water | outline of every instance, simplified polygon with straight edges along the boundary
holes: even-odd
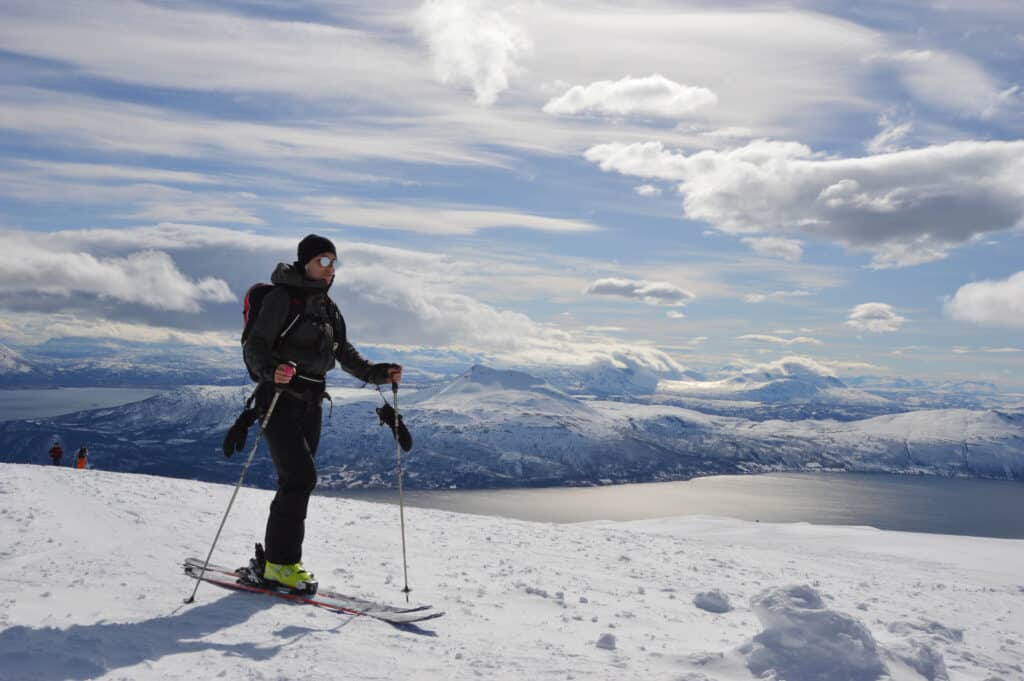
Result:
[[[688,515],[712,515],[767,522],[804,522],[829,525],[863,525],[890,530],[1024,539],[1024,484],[1019,482],[873,474],[788,473],[739,476],[714,476],[678,482],[619,485],[602,487],[487,490],[405,491],[405,504],[410,506],[559,523],[604,520],[629,520]],[[397,490],[346,490],[338,496],[397,504]]]
[[[0,421],[51,417],[88,409],[97,409],[123,405],[145,399],[162,391],[151,389],[112,388],[88,388],[31,389],[17,390],[0,390]]]

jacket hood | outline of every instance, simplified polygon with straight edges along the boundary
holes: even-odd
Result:
[[[294,263],[279,263],[273,273],[271,278],[271,282],[276,285],[283,285],[291,288],[306,289],[310,291],[321,291],[325,292],[330,288],[331,283],[310,279],[305,276],[303,270]]]

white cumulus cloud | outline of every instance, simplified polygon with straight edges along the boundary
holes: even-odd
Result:
[[[0,264],[0,291],[7,293],[28,293],[67,297],[78,294],[139,304],[159,310],[200,312],[202,302],[230,302],[237,299],[225,281],[215,277],[192,279],[182,273],[168,253],[149,249],[122,257],[98,257],[86,252],[70,250],[54,238],[41,238],[38,234],[13,231],[0,232],[0,248],[6,256]]]
[[[859,331],[875,333],[890,332],[896,331],[905,323],[906,319],[895,312],[891,305],[883,303],[872,302],[858,305],[852,308],[846,324]]]
[[[477,104],[486,106],[494,103],[501,92],[508,88],[511,76],[519,71],[517,59],[531,52],[531,41],[525,29],[511,20],[503,13],[480,0],[426,0],[417,13],[417,27],[429,47],[437,77],[443,84],[468,82],[473,87]]]
[[[945,304],[945,312],[955,319],[988,325],[1010,326],[1019,327],[1024,326],[1024,271],[1020,271],[1003,280],[987,280],[965,284]]]
[[[720,231],[739,235],[794,234],[831,240],[854,250],[874,253],[875,268],[907,266],[940,259],[952,248],[983,234],[1008,229],[1024,221],[1024,141],[960,142],[858,158],[826,158],[800,143],[761,140],[729,150],[705,150],[688,155],[667,150],[660,142],[602,144],[591,148],[584,155],[605,170],[632,176],[677,182],[686,216],[712,224]]]
[[[543,107],[546,113],[558,115],[571,115],[590,112],[614,116],[648,116],[673,119],[683,118],[697,110],[717,103],[718,99],[714,92],[706,88],[677,83],[659,74],[641,78],[626,77],[617,81],[598,81],[586,86],[575,86],[560,96],[552,99]]]

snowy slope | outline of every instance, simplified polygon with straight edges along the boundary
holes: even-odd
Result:
[[[559,525],[406,509],[410,585],[413,597],[447,610],[445,617],[408,629],[202,585],[194,605],[181,604],[194,585],[177,566],[183,556],[206,554],[231,491],[230,486],[156,477],[0,463],[0,676],[5,681],[246,679],[250,680],[413,679],[417,681],[488,679],[749,681],[756,678],[796,681],[984,681],[1021,679],[1024,664],[1024,542],[805,525],[776,525],[697,517],[623,523]],[[324,584],[353,594],[400,602],[403,579],[397,507],[316,496],[311,503],[304,560]],[[262,533],[270,492],[242,489],[213,558],[229,564],[242,563]]]

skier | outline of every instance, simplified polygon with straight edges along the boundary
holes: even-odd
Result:
[[[77,452],[75,468],[78,469],[85,469],[87,466],[87,454],[88,450],[85,444],[82,444]]]
[[[49,454],[51,457],[53,465],[60,465],[61,459],[63,455],[63,450],[60,444],[59,440],[55,440],[53,446],[49,449]]]
[[[265,412],[276,388],[281,394],[264,432],[278,476],[278,490],[271,504],[265,534],[265,557],[264,578],[293,589],[316,589],[316,581],[301,563],[307,503],[318,479],[314,460],[321,432],[321,403],[326,395],[325,375],[339,362],[346,372],[369,384],[399,383],[403,370],[399,364],[368,362],[348,341],[344,319],[328,294],[338,264],[336,246],[326,237],[310,234],[299,242],[296,263],[280,263],[272,274],[273,289],[266,293],[244,345],[244,358],[249,371],[260,380],[256,405]]]

